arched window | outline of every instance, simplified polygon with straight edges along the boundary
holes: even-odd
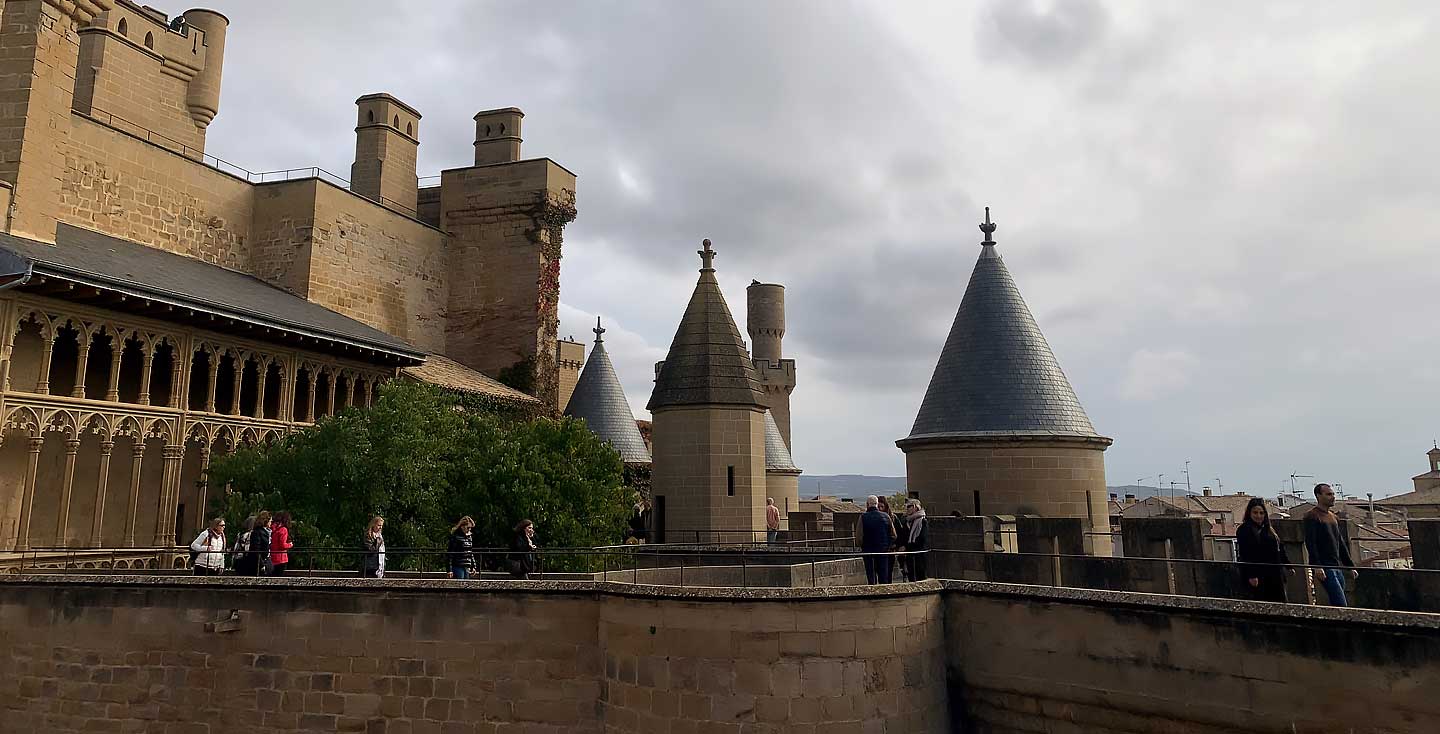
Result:
[[[392,126],[398,129],[398,115],[393,117]]]
[[[375,122],[375,116],[373,110],[367,111],[368,118],[368,122],[372,124]]]
[[[500,123],[498,130],[499,135],[504,135],[506,129],[504,123]]]
[[[153,45],[154,41],[153,37],[153,33],[147,32],[144,40],[144,44],[146,48],[153,49]]]
[[[411,122],[407,122],[406,129],[406,134],[413,137],[413,127]]]
[[[127,36],[128,32],[128,26],[127,19],[122,17],[119,22],[118,26],[118,30],[119,34],[123,36]]]

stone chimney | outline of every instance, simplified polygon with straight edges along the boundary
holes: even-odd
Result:
[[[1202,489],[1203,496],[1207,497],[1212,496],[1212,491],[1208,486]]]
[[[513,107],[478,112],[474,117],[476,124],[476,132],[474,145],[475,155],[476,166],[520,161],[521,139],[521,130],[524,114],[520,109]]]
[[[1125,494],[1125,503],[1134,503],[1136,500],[1136,495],[1132,494]]]
[[[416,172],[420,113],[387,93],[376,93],[357,98],[356,155],[351,170],[351,191],[414,218],[417,212],[418,182]]]

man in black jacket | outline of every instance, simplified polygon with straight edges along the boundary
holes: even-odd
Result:
[[[1304,533],[1310,565],[1324,567],[1313,569],[1314,579],[1325,588],[1330,604],[1334,606],[1347,606],[1344,578],[1341,568],[1348,568],[1352,579],[1358,577],[1336,515],[1331,509],[1335,502],[1334,492],[1329,484],[1321,483],[1313,487],[1317,505],[1304,516]]]

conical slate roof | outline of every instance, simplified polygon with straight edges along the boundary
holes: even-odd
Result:
[[[667,407],[687,405],[725,405],[763,407],[762,394],[750,358],[714,275],[713,260],[715,254],[707,238],[700,253],[703,265],[698,281],[666,357],[656,376],[655,386],[647,407],[651,411]]]
[[[565,411],[565,415],[584,419],[588,428],[617,451],[625,463],[651,463],[651,456],[641,435],[628,402],[604,346],[602,335],[604,331],[597,317],[596,336],[593,348],[574,389]]]
[[[987,236],[908,439],[954,436],[1056,435],[1093,437],[1097,435],[995,247],[988,209],[981,229]]]
[[[796,467],[771,412],[768,409],[765,413],[765,434],[766,470],[799,474],[802,470]]]

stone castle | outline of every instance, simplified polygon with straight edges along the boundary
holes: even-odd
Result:
[[[206,153],[206,128],[219,112],[227,18],[211,10],[191,10],[173,18],[125,0],[11,0],[0,6],[0,225],[0,261],[10,276],[0,297],[0,418],[0,549],[168,544],[200,527],[206,492],[203,479],[210,458],[243,442],[264,441],[350,406],[370,403],[377,383],[402,375],[554,413],[579,372],[574,346],[555,342],[563,229],[575,216],[575,175],[548,158],[521,159],[522,112],[512,107],[475,114],[474,160],[423,182],[416,178],[421,113],[388,93],[357,98],[356,155],[347,181],[319,168],[253,173]]]

